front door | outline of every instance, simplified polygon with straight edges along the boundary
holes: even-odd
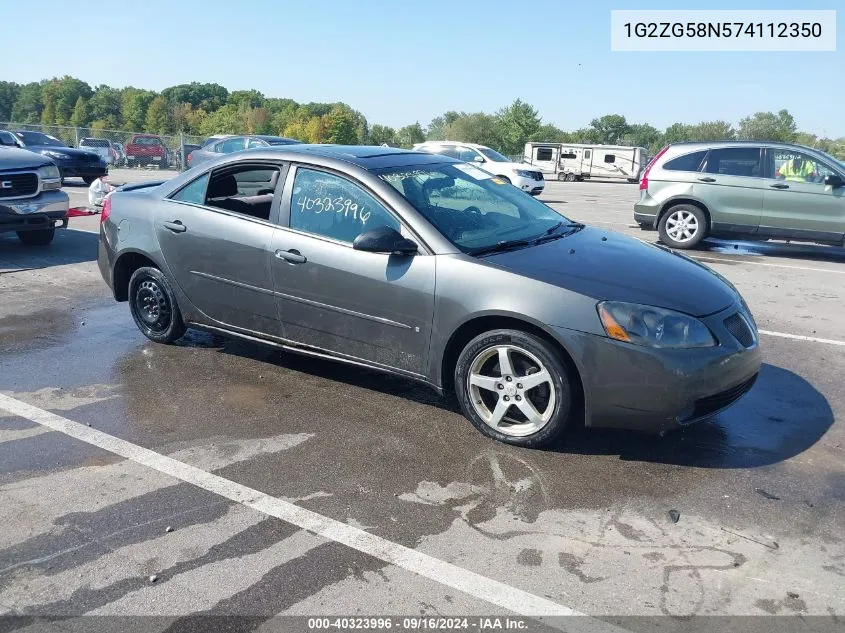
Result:
[[[829,165],[808,154],[788,149],[769,149],[767,154],[763,212],[760,224],[760,234],[772,237],[841,242],[845,233],[845,188],[834,188],[824,184],[825,177],[831,175],[841,175]]]
[[[419,375],[425,375],[434,305],[435,257],[421,252],[413,256],[399,256],[358,251],[352,248],[352,241],[363,231],[386,224],[409,235],[396,217],[360,185],[343,176],[312,168],[298,167],[288,182],[282,205],[281,226],[274,233],[271,247],[275,288],[286,338],[318,349]]]
[[[270,221],[270,211],[274,197],[273,190],[278,180],[279,165],[256,165],[221,168],[201,176],[174,194],[158,212],[155,226],[160,247],[171,276],[193,305],[215,324],[244,331],[278,336],[282,334],[271,281],[269,248],[275,227]],[[253,196],[259,178],[264,180],[264,193]]]
[[[696,180],[693,185],[693,194],[699,199],[705,201],[710,211],[713,233],[730,233],[751,234],[756,233],[760,220],[763,204],[763,191],[765,187],[763,177],[763,151],[761,147],[749,146],[717,148],[709,151],[700,173],[696,174]]]

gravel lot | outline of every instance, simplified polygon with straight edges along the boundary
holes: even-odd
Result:
[[[188,614],[249,616],[238,630],[269,630],[274,615],[522,615],[582,613],[609,621],[616,616],[660,616],[663,630],[686,630],[684,616],[821,616],[819,626],[843,626],[845,602],[845,251],[821,246],[711,242],[691,254],[730,279],[743,293],[759,323],[766,365],[756,386],[740,403],[714,420],[661,438],[617,431],[579,431],[554,450],[531,451],[489,442],[437,394],[404,380],[195,333],[176,346],[152,345],[137,331],[126,305],[113,302],[96,266],[98,217],[73,218],[48,249],[25,248],[11,235],[0,239],[0,395],[0,437],[0,616],[161,615],[143,630],[170,630]],[[636,184],[549,182],[541,199],[576,220],[651,241],[657,235],[632,226]],[[167,172],[112,171],[112,183],[167,177]],[[304,529],[323,516],[339,523],[319,536]],[[87,188],[67,183],[72,206],[87,204]],[[624,628],[643,631],[647,620],[615,620]],[[39,624],[72,631],[71,620]],[[114,451],[101,448],[108,437],[118,438]],[[196,467],[180,475],[174,463]]]

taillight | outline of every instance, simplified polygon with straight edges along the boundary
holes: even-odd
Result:
[[[102,205],[100,222],[103,223],[107,220],[110,215],[111,209],[111,197],[106,197]]]
[[[648,190],[648,175],[650,171],[657,161],[669,148],[668,144],[660,150],[648,164],[645,169],[639,184],[639,190]]]

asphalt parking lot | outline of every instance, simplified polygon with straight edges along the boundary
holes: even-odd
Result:
[[[72,620],[36,621],[37,616],[158,615],[143,630],[173,630],[189,614],[248,616],[239,630],[266,630],[275,615],[503,616],[584,614],[610,621],[619,616],[663,616],[663,630],[684,630],[686,616],[821,616],[819,626],[844,626],[845,607],[845,250],[811,245],[710,242],[691,254],[730,279],[743,293],[759,324],[765,364],[756,387],[738,404],[711,421],[660,437],[617,431],[575,431],[555,450],[533,451],[493,443],[475,431],[450,402],[411,382],[195,332],[172,347],[153,344],[137,331],[126,305],[114,303],[96,267],[98,216],[75,218],[48,248],[24,248],[13,235],[0,236],[0,526],[0,615],[26,616],[10,626],[73,630]],[[605,182],[549,183],[541,199],[575,220],[648,240],[658,236],[631,226],[637,185]],[[119,183],[170,175],[166,173],[114,170],[110,181]],[[72,207],[86,204],[87,188],[68,182]],[[633,631],[645,624],[628,619],[613,621]]]

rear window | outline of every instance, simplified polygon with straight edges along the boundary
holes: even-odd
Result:
[[[108,148],[110,145],[107,140],[97,139],[83,139],[79,145],[90,147],[101,147]]]
[[[158,138],[152,137],[135,137],[131,142],[131,144],[138,145],[146,145],[150,146],[152,145],[159,146],[163,143]]]
[[[678,157],[666,162],[662,169],[670,171],[681,171],[694,172],[698,171],[708,151],[704,150],[688,154]]]

